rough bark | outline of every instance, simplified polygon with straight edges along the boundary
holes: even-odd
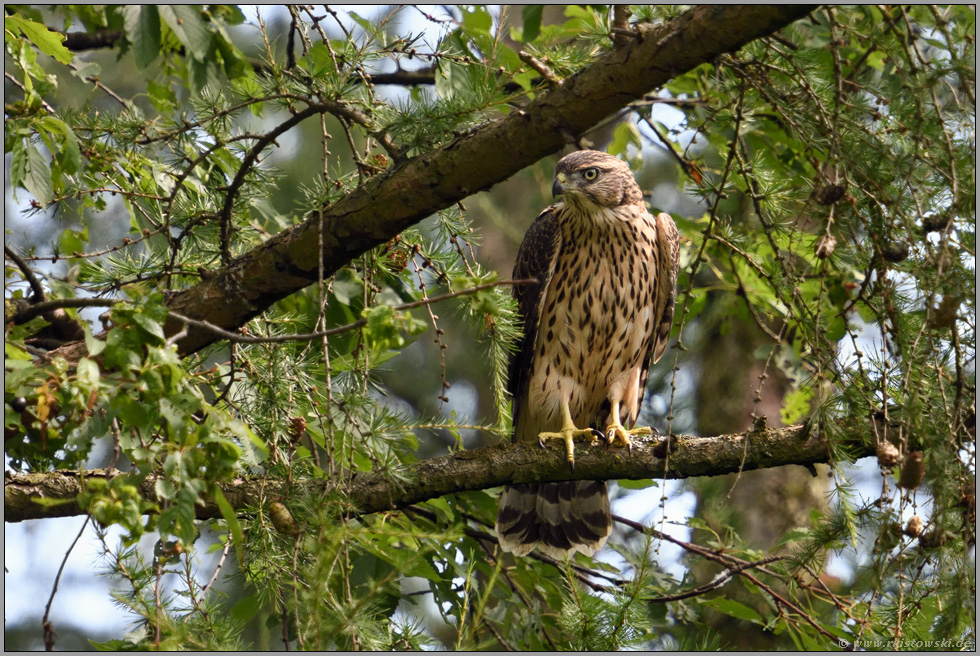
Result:
[[[202,319],[229,331],[239,327],[278,301],[316,281],[319,255],[323,258],[327,277],[362,253],[393,238],[403,230],[435,212],[507,178],[565,145],[565,134],[577,135],[674,77],[781,28],[813,11],[813,5],[768,6],[698,6],[664,25],[637,25],[638,37],[602,56],[554,89],[541,93],[523,109],[470,131],[446,145],[397,164],[336,203],[322,210],[324,252],[318,253],[318,233],[321,217],[316,215],[242,255],[201,284],[176,294],[169,303],[173,310],[194,319]],[[181,354],[193,353],[218,339],[213,332],[192,326],[178,344]],[[63,347],[56,354],[74,362],[85,353],[84,342]],[[171,335],[183,328],[175,320],[166,327]]]
[[[557,447],[544,449],[534,445],[505,444],[451,454],[409,465],[399,475],[407,481],[398,485],[382,474],[358,474],[344,491],[361,514],[396,509],[451,493],[490,488],[506,484],[571,480],[644,479],[665,477],[664,437],[637,439],[631,454],[624,450],[579,445],[574,473]],[[673,436],[666,479],[713,475],[793,464],[806,466],[830,461],[830,451],[826,439],[806,426],[797,426],[712,437]],[[84,511],[74,502],[85,478],[105,478],[111,473],[104,470],[80,472],[59,471],[22,474],[5,473],[5,521],[14,521],[78,515]],[[294,481],[292,490],[280,479],[242,477],[221,486],[231,506],[239,511],[301,492],[329,493],[335,484],[321,480]],[[842,425],[854,457],[872,455],[874,450],[870,426]],[[155,476],[150,475],[140,485],[140,495],[156,503]],[[217,506],[209,500],[197,508],[198,519],[220,517]]]

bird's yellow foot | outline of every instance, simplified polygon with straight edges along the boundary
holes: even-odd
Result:
[[[631,454],[632,446],[632,442],[629,436],[651,435],[655,432],[653,428],[647,427],[639,427],[631,429],[626,429],[622,424],[617,422],[608,426],[606,430],[606,435],[607,443],[611,446],[616,445],[619,441],[619,445],[627,448]]]
[[[576,438],[588,438],[589,443],[593,445],[597,443],[599,439],[604,437],[600,431],[591,428],[583,429],[579,429],[572,424],[568,424],[559,432],[545,432],[539,433],[538,438],[539,443],[543,448],[547,440],[554,439],[560,439],[564,441],[566,448],[567,458],[570,468],[574,471],[574,442]]]

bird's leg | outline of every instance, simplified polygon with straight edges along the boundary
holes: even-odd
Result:
[[[595,444],[600,437],[604,437],[600,431],[591,428],[581,429],[576,427],[572,419],[568,403],[564,400],[562,404],[563,424],[562,429],[558,432],[545,432],[539,433],[538,438],[539,444],[544,448],[546,440],[553,439],[560,439],[564,441],[566,446],[567,459],[571,469],[574,470],[574,440],[578,437],[590,437],[590,444]]]
[[[655,431],[649,427],[639,427],[631,429],[626,429],[621,422],[620,415],[620,401],[614,401],[611,403],[612,413],[612,421],[606,430],[606,436],[609,445],[614,445],[618,441],[631,452],[632,447],[632,443],[629,437],[640,435],[652,435]]]

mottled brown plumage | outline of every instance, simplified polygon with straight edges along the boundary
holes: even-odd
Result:
[[[509,390],[513,398],[514,442],[527,442],[562,439],[567,445],[569,463],[574,464],[573,439],[583,437],[595,440],[595,429],[604,430],[610,442],[630,446],[629,434],[649,433],[649,429],[631,429],[639,413],[650,364],[664,354],[672,323],[679,248],[677,228],[666,213],[653,217],[645,208],[641,192],[625,162],[599,151],[580,151],[564,157],[557,165],[554,192],[563,200],[545,210],[530,227],[519,249],[513,277],[538,279],[540,284],[515,287],[515,295],[524,320],[524,336],[510,367]],[[576,482],[507,486],[502,493],[496,528],[503,550],[523,556],[535,547],[558,558],[579,551],[591,555],[601,548],[612,529],[606,482]]]

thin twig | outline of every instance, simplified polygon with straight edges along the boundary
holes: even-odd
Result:
[[[192,326],[206,329],[221,338],[240,343],[276,343],[294,341],[305,341],[341,333],[360,328],[367,324],[367,319],[363,318],[345,325],[313,333],[284,335],[261,337],[237,334],[223,329],[206,321],[194,319],[178,313],[171,311],[169,315]],[[475,293],[487,289],[499,286],[537,283],[538,279],[518,279],[486,283],[462,290],[391,307],[395,312],[419,307],[449,299]]]
[[[298,111],[285,121],[257,140],[256,144],[245,156],[234,178],[227,188],[225,202],[219,214],[221,233],[222,262],[227,265],[232,256],[230,247],[232,211],[237,193],[244,183],[247,175],[265,148],[274,142],[280,136],[311,116],[323,113],[329,113],[340,119],[349,120],[368,129],[369,133],[377,139],[395,161],[402,159],[402,152],[392,141],[388,135],[375,131],[368,116],[362,112],[344,103],[326,100],[308,105],[305,109]],[[309,99],[297,98],[308,102]]]
[[[614,27],[610,29],[610,34],[613,35],[614,41],[617,39],[621,39],[620,43],[624,44],[628,42],[629,39],[634,39],[638,41],[642,41],[642,34],[632,30]]]
[[[85,520],[82,525],[78,533],[66,552],[57,573],[42,619],[42,625],[44,633],[45,651],[53,651],[55,634],[52,625],[49,620],[49,615],[52,604],[58,589],[61,577],[67,561],[74,548],[82,535],[88,524],[91,516],[86,516]]]
[[[640,114],[642,119],[651,129],[669,153],[678,163],[687,176],[696,182],[701,183],[700,175],[696,173],[696,167],[693,163],[688,161],[675,151],[671,142],[663,135],[649,117]]]
[[[130,107],[131,103],[120,96],[102,83],[99,77],[95,76],[87,76],[83,79],[93,84],[96,88],[100,89],[127,109]],[[79,69],[75,64],[70,62],[68,66],[71,70],[77,73]]]
[[[556,88],[562,86],[562,81],[556,77],[550,67],[545,64],[526,51],[520,50],[518,53],[519,58],[537,72],[547,83],[549,87]]]
[[[26,98],[26,89],[13,75],[6,71],[4,73],[4,77],[10,81],[11,83],[22,91]],[[57,113],[53,107],[41,98],[40,101],[42,107],[50,114],[54,115]]]

